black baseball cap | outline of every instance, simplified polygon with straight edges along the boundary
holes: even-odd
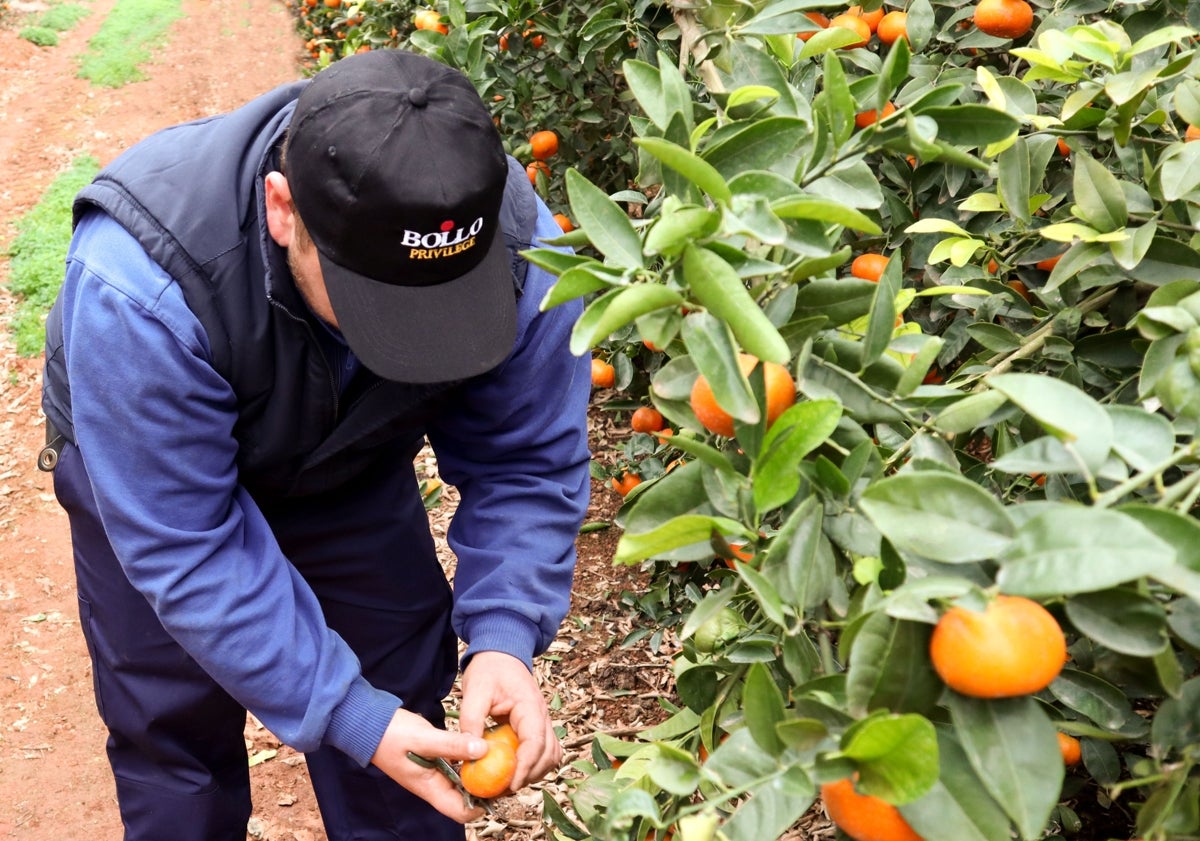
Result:
[[[416,53],[391,49],[347,56],[316,74],[300,95],[287,135],[286,172],[296,210],[315,244],[333,312],[346,342],[366,367],[385,379],[421,384],[464,379],[492,369],[511,353],[516,334],[516,299],[511,262],[500,226],[500,212],[508,170],[507,157],[492,118],[469,79],[461,72]]]

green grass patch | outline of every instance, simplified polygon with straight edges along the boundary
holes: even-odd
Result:
[[[181,0],[121,0],[107,16],[98,33],[89,41],[88,49],[81,59],[79,75],[98,86],[114,88],[145,78],[139,67],[151,57],[153,49],[161,44],[170,25],[182,15]]]
[[[99,170],[99,162],[91,157],[80,157],[51,183],[36,206],[16,222],[17,234],[6,250],[10,258],[9,287],[18,300],[11,327],[18,353],[24,356],[35,356],[43,350],[45,319],[62,283],[66,256],[71,238],[71,206],[76,193],[90,182]]]
[[[42,26],[30,26],[22,28],[18,33],[18,36],[23,39],[32,43],[37,46],[48,47],[55,46],[59,43],[58,32],[53,29]]]
[[[38,25],[60,32],[64,32],[71,29],[90,14],[91,10],[78,3],[55,3],[42,13],[38,20]]]
[[[22,28],[18,33],[19,37],[39,46],[56,46],[59,42],[59,33],[68,31],[92,11],[79,3],[59,3],[53,4],[39,15],[31,25]]]

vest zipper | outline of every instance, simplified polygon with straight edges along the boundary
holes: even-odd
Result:
[[[303,324],[311,344],[315,346],[326,371],[330,387],[330,391],[333,397],[334,419],[335,424],[340,418],[341,400],[337,385],[337,380],[333,372],[333,368],[319,341],[310,322],[306,319],[297,316],[283,304],[268,295],[268,302],[274,307],[280,310],[289,318]]]

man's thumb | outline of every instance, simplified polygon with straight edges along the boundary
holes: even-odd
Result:
[[[413,749],[418,755],[429,757],[439,757],[452,760],[469,760],[482,758],[489,749],[488,743],[480,737],[451,731],[434,731],[415,741]]]

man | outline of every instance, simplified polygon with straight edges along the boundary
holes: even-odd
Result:
[[[576,309],[537,309],[552,279],[516,253],[560,231],[515,161],[507,158],[487,110],[464,75],[414,53],[379,51],[343,59],[308,81],[277,89],[228,114],[163,130],[128,150],[79,194],[64,286],[49,319],[43,406],[56,436],[55,491],[70,518],[82,620],[127,839],[243,839],[251,807],[243,730],[247,708],[286,743],[304,752],[330,839],[462,839],[462,823],[479,815],[445,777],[408,757],[478,758],[486,719],[511,722],[520,739],[514,790],[556,768],[562,753],[530,661],[549,645],[568,607],[575,539],[587,502],[586,363],[566,351]],[[436,557],[411,461],[427,436],[461,500],[448,536],[457,558],[453,595]],[[444,730],[442,704],[459,669],[458,637],[465,642],[459,733]]]

